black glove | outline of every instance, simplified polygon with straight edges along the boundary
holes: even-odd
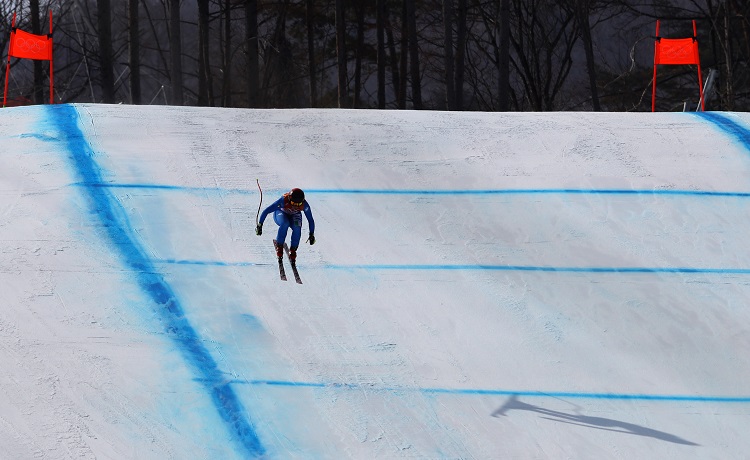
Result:
[[[313,233],[310,233],[309,236],[308,240],[311,246],[315,244],[315,237]]]
[[[258,236],[262,235],[262,224],[257,224],[256,227],[255,231]]]

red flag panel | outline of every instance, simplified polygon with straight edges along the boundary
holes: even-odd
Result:
[[[674,39],[668,39],[662,38],[656,42],[655,53],[655,64],[679,65],[694,64],[699,64],[698,51],[698,42],[692,38]]]
[[[37,35],[28,33],[17,28],[11,35],[11,44],[9,50],[9,55],[13,57],[37,60],[52,60],[52,39],[45,35]]]

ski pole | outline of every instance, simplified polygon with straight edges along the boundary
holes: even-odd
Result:
[[[262,190],[259,183],[259,181],[256,177],[256,181],[260,194],[260,201],[257,214],[256,215],[256,227],[259,223],[259,215],[262,204],[263,196]]]

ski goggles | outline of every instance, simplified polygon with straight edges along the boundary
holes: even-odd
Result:
[[[290,204],[293,206],[297,207],[301,207],[303,203],[304,200],[299,202],[297,202],[290,200]]]

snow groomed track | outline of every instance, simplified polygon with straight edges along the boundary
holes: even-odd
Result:
[[[7,143],[3,201],[6,234],[2,276],[8,289],[0,329],[4,335],[5,393],[0,440],[16,458],[45,452],[55,457],[221,458],[504,458],[517,456],[596,458],[729,458],[745,452],[749,396],[743,384],[750,375],[746,354],[750,260],[744,236],[750,217],[750,147],[747,118],[739,114],[501,114],[300,110],[270,111],[80,105],[11,109],[0,120]],[[318,244],[300,251],[301,286],[280,283],[266,239],[252,234],[257,206],[256,177],[275,195],[295,185],[305,189],[316,216]],[[36,389],[26,397],[18,391],[23,382]]]

